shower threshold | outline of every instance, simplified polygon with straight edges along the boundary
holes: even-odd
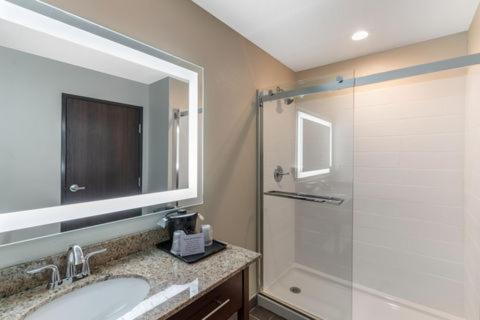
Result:
[[[390,296],[372,289],[356,285],[352,288],[348,281],[338,279],[299,264],[294,264],[262,292],[265,296],[277,301],[286,306],[293,307],[315,319],[332,320],[382,320],[386,319],[393,320],[462,320],[464,319],[441,311]],[[292,293],[290,287],[297,287],[301,289],[300,293]],[[291,318],[281,315],[289,320],[300,318],[293,317]]]

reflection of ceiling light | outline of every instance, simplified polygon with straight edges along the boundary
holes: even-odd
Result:
[[[387,303],[390,307],[392,310],[400,310],[400,306],[396,305],[398,304],[391,303]]]
[[[354,33],[351,38],[355,41],[359,41],[364,39],[368,37],[369,33],[368,32],[364,30],[361,30]]]

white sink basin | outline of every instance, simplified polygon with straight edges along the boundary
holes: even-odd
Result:
[[[55,320],[59,319],[78,320],[114,320],[128,312],[145,299],[150,289],[148,282],[142,279],[136,278],[118,278],[94,283],[85,287],[75,290],[56,299],[49,303],[42,306],[37,310],[25,318],[25,320]]]

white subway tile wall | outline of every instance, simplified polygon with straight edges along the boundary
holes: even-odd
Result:
[[[467,76],[466,103],[466,131],[465,154],[465,263],[465,298],[466,320],[480,320],[480,89],[480,67],[471,67]]]
[[[300,201],[295,204],[296,219],[295,230],[295,261],[302,265],[344,280],[352,281],[352,218],[353,204],[352,200],[353,184],[353,130],[354,100],[353,89],[346,89],[338,92],[317,94],[297,99],[297,105],[300,110],[321,118],[332,123],[333,135],[332,143],[333,149],[333,162],[330,174],[320,175],[305,179],[296,180],[295,191],[304,193],[328,196],[336,196],[346,201],[340,206]],[[344,306],[351,305],[348,296],[344,296]]]
[[[460,71],[438,74],[434,77],[420,77],[368,87],[358,88],[355,95],[355,160],[354,199],[354,282],[406,300],[460,317],[464,316],[464,263],[463,259],[464,161],[465,89],[465,75]]]
[[[264,250],[263,262],[264,270],[264,287],[267,288],[273,283],[294,263],[295,237],[295,204],[292,200],[278,197],[264,196],[263,226]],[[264,109],[264,148],[263,152],[264,158],[264,191],[276,190],[289,191],[294,190],[292,175],[286,176],[278,184],[273,178],[273,172],[278,164],[286,171],[290,172],[294,163],[295,137],[295,105],[286,106],[282,101],[265,102]]]

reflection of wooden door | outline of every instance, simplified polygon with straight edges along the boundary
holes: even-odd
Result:
[[[141,193],[142,155],[142,108],[128,105],[82,97],[63,94],[62,127],[62,204],[66,204],[127,196]]]

